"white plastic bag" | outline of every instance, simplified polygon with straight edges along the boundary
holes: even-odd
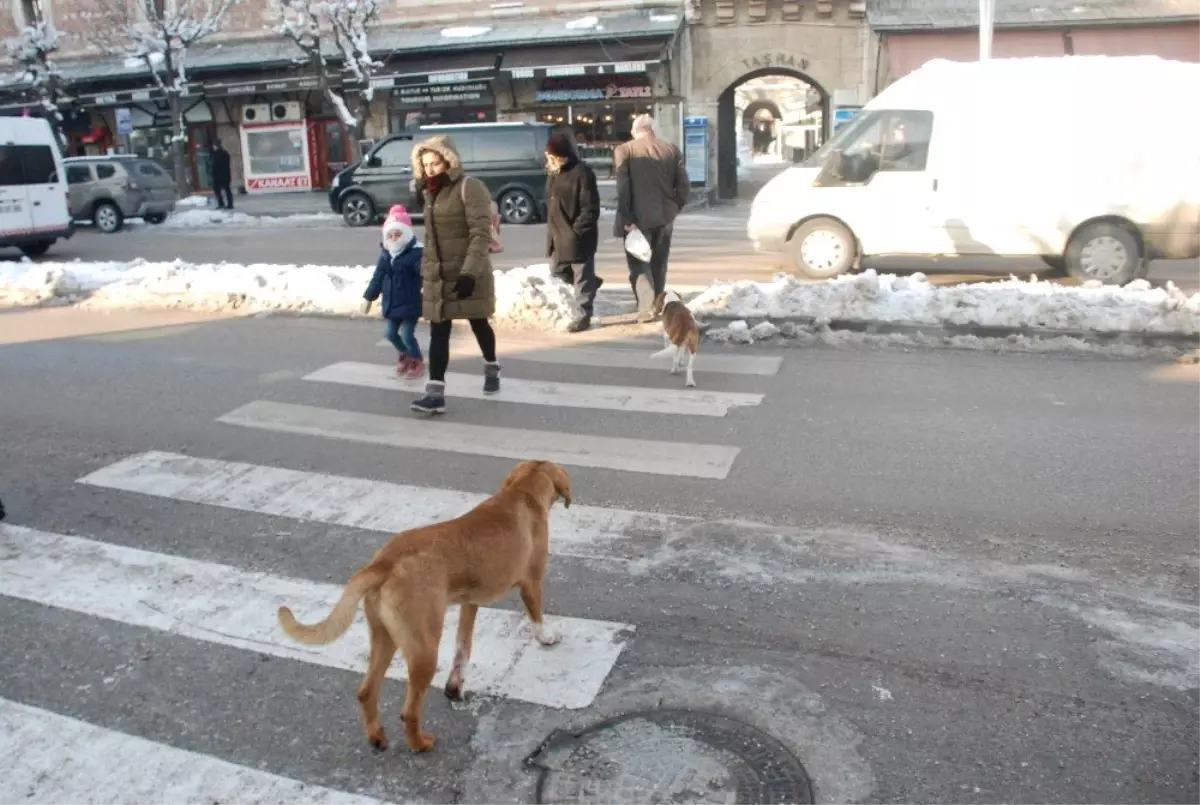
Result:
[[[644,262],[649,262],[651,258],[652,252],[651,246],[644,235],[640,230],[635,228],[627,234],[624,240],[624,247],[627,252],[635,258]]]

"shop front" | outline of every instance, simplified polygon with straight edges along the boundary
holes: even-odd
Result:
[[[389,132],[411,131],[425,125],[496,122],[496,105],[492,87],[496,74],[496,54],[483,53],[451,55],[416,61],[389,63],[384,72],[371,80],[375,90],[388,92]]]
[[[657,41],[641,45],[589,44],[572,47],[534,48],[506,53],[501,67],[511,77],[515,117],[569,127],[573,130],[582,155],[603,177],[610,173],[612,153],[618,145],[630,139],[633,119],[642,114],[652,114],[659,124],[659,133],[673,140],[679,112],[678,99],[672,92],[670,71],[665,64],[666,42]]]

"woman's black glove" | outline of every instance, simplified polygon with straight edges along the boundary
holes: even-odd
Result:
[[[466,274],[462,274],[455,280],[454,287],[455,293],[458,299],[463,299],[468,298],[472,295],[475,288],[476,282],[474,277]]]

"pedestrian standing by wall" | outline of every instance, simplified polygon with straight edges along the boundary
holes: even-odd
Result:
[[[595,274],[595,256],[599,240],[598,224],[600,201],[596,178],[592,169],[580,159],[574,146],[566,133],[556,132],[548,138],[545,150],[548,175],[546,192],[547,214],[547,256],[551,259],[554,273],[564,281],[574,286],[576,300],[582,309],[582,316],[569,325],[568,331],[574,333],[589,329],[593,312],[596,293],[603,281]]]
[[[644,113],[635,118],[632,125],[633,139],[619,146],[614,154],[618,201],[614,235],[620,239],[637,227],[651,245],[652,255],[648,263],[626,253],[631,286],[637,300],[639,321],[652,321],[665,290],[667,267],[675,218],[687,203],[690,192],[690,182],[680,150],[673,144],[656,136],[654,118]]]
[[[217,202],[218,209],[233,209],[233,198],[231,188],[231,158],[229,152],[223,148],[220,140],[214,140],[210,157],[210,167],[212,186]]]
[[[415,179],[423,189],[426,242],[421,266],[423,303],[422,315],[430,324],[430,343],[428,353],[429,378],[424,395],[410,405],[413,411],[438,415],[445,412],[445,374],[449,359],[449,343],[454,319],[467,319],[484,358],[484,394],[494,394],[500,390],[500,367],[497,362],[495,334],[488,320],[495,308],[494,283],[488,248],[492,242],[491,197],[483,181],[465,175],[458,152],[448,136],[435,136],[414,147],[412,159]]]

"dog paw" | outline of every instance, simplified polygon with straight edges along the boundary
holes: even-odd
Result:
[[[443,692],[447,698],[453,701],[465,701],[467,697],[462,680],[447,682]]]
[[[386,735],[382,729],[375,734],[369,736],[369,741],[373,749],[378,752],[386,751],[389,745]]]
[[[436,741],[435,737],[425,732],[421,732],[416,735],[408,738],[409,745],[412,751],[417,752],[425,752],[431,750],[434,746]]]
[[[535,638],[542,646],[550,646],[559,643],[561,639],[561,635],[550,627],[542,626],[535,626]]]
[[[693,380],[688,380],[685,385],[688,387],[695,387],[697,383]]]
[[[670,371],[670,374],[674,375],[678,375],[680,370],[676,367],[672,367]]]

